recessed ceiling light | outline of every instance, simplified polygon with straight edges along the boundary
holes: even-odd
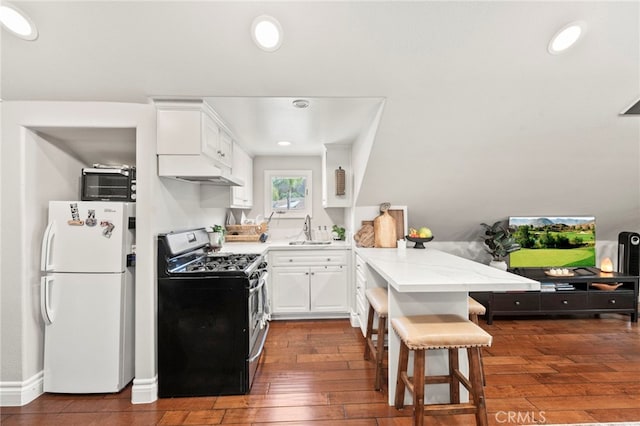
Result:
[[[29,17],[20,10],[14,6],[5,4],[0,7],[0,22],[5,29],[20,38],[31,41],[36,39],[38,37],[38,33],[34,23],[33,23]]]
[[[287,141],[279,141],[276,143],[280,146],[290,146],[291,144],[291,142]]]
[[[272,52],[276,50],[281,46],[282,40],[282,28],[279,22],[273,17],[266,15],[262,15],[255,18],[253,21],[251,29],[251,34],[254,41],[259,48],[268,52]]]
[[[584,34],[586,27],[585,22],[574,22],[565,26],[554,35],[549,43],[548,48],[549,53],[554,54],[559,54],[565,51],[576,43]]]
[[[302,109],[307,108],[309,105],[309,101],[305,99],[297,99],[292,102],[292,103],[294,107]]]

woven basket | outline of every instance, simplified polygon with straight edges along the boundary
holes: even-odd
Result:
[[[268,228],[267,221],[257,225],[253,224],[249,225],[226,225],[227,234],[225,236],[225,241],[230,242],[254,242],[259,241],[260,235],[266,232]]]

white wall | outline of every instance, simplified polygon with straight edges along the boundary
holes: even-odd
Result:
[[[383,101],[376,112],[372,117],[370,123],[367,123],[360,133],[358,137],[354,142],[352,148],[352,166],[354,170],[354,191],[353,204],[358,205],[358,198],[367,167],[367,165],[374,143],[379,124],[382,117],[386,101]],[[404,175],[404,171],[398,174]]]

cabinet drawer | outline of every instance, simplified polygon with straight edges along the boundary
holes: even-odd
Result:
[[[360,300],[364,303],[366,300],[366,288],[364,284],[359,284],[361,283],[356,282],[356,298]]]
[[[538,293],[494,293],[492,299],[493,304],[492,304],[491,309],[495,311],[526,311],[539,310],[540,299]]]
[[[589,308],[594,309],[633,309],[635,301],[633,292],[624,293],[612,292],[598,292],[592,291],[589,295],[588,300]]]
[[[543,294],[540,295],[540,305],[542,310],[578,310],[585,309],[587,305],[587,296],[586,292],[576,293],[568,293],[559,292],[561,293]]]
[[[303,251],[272,251],[271,264],[275,266],[290,266],[305,265],[309,266],[322,265],[347,265],[347,252],[343,250],[327,250],[320,252],[316,251],[312,253],[306,253]]]
[[[366,287],[366,282],[367,282],[365,273],[361,269],[357,269],[356,267],[355,276],[355,277],[357,285],[361,285],[364,287]]]

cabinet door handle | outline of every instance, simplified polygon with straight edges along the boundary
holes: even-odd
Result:
[[[568,303],[568,301],[566,300],[562,300],[562,302],[560,302],[564,305],[567,305]]]
[[[311,272],[311,275],[315,275],[315,272]]]
[[[306,272],[305,275],[309,275],[309,272]]]
[[[289,262],[293,262],[293,259],[289,259]]]
[[[327,261],[330,262],[331,260],[331,258],[327,258]]]
[[[515,302],[514,300],[514,304],[517,306],[518,306],[520,305],[520,301],[516,300]]]
[[[609,302],[611,304],[615,304],[616,302],[616,300],[614,299],[610,299]]]

